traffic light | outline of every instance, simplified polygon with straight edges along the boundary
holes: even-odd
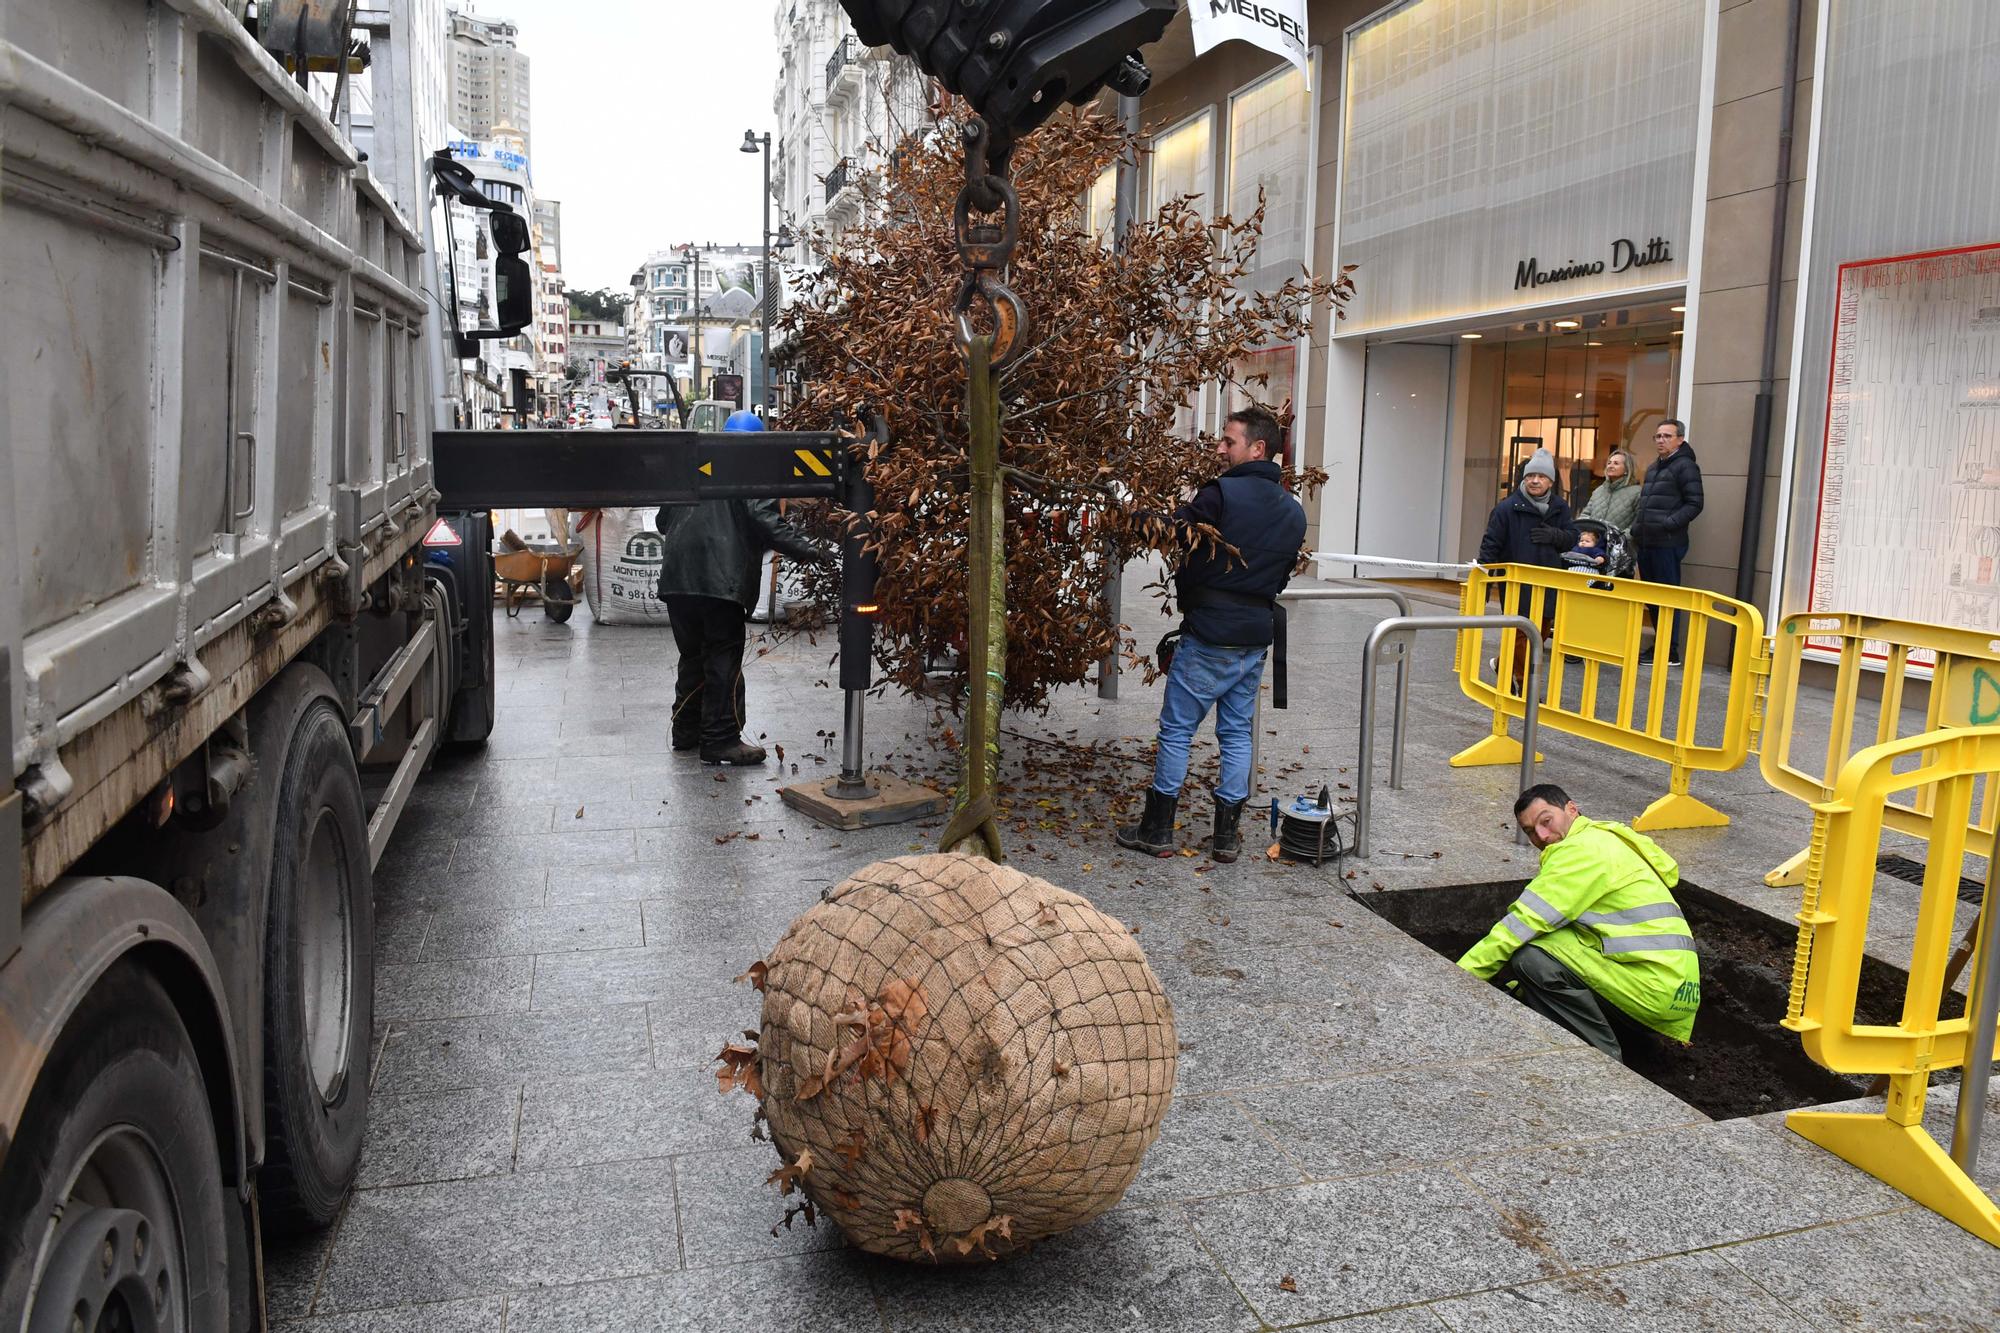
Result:
[[[1159,39],[1180,5],[1175,0],[841,0],[859,37],[867,45],[887,45],[914,59],[922,71],[968,100],[1002,144],[1041,125],[1061,103],[1087,103],[1108,81],[1120,94],[1143,94],[1151,77],[1137,50]]]

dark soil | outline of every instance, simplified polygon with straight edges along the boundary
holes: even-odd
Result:
[[[1796,939],[1794,928],[1684,881],[1674,891],[1693,929],[1701,952],[1702,1000],[1690,1046],[1683,1047],[1613,1013],[1630,1067],[1715,1120],[1846,1100],[1865,1094],[1869,1079],[1832,1073],[1810,1060],[1797,1035],[1779,1025],[1787,1006]],[[1526,881],[1354,894],[1356,900],[1432,949],[1454,960],[1485,934],[1516,897]],[[1864,959],[1858,1008],[1860,1022],[1889,1023],[1900,1015],[1908,976],[1902,969]],[[1961,998],[1947,995],[1945,1017],[1962,1012]]]

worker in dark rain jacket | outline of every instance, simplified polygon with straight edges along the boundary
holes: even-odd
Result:
[[[774,501],[718,498],[693,505],[661,507],[655,523],[664,538],[659,593],[666,605],[680,658],[670,727],[674,751],[699,750],[702,763],[721,765],[755,765],[764,762],[765,750],[741,738],[745,720],[742,662],[747,640],[746,621],[758,598],[760,559],[767,549],[810,562],[831,562],[837,553],[813,541],[781,516]],[[739,411],[727,419],[725,431],[762,431],[763,423],[750,411]]]

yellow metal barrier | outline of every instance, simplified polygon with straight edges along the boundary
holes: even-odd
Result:
[[[1631,824],[1642,831],[1727,825],[1728,817],[1689,794],[1691,771],[1733,771],[1752,750],[1768,656],[1760,612],[1746,604],[1702,590],[1623,579],[1601,579],[1537,566],[1503,565],[1476,568],[1464,588],[1462,610],[1474,615],[1492,598],[1551,628],[1549,665],[1540,708],[1541,725],[1670,765],[1670,789]],[[1509,720],[1525,713],[1525,697],[1511,675],[1519,631],[1503,631],[1493,679],[1487,679],[1477,632],[1460,635],[1457,666],[1463,693],[1493,711],[1493,734],[1450,759],[1454,767],[1519,763],[1521,745],[1509,735]],[[1731,633],[1727,696],[1717,737],[1696,741],[1703,708],[1700,664],[1713,634],[1724,629]],[[1670,634],[1658,632],[1648,649],[1642,634],[1648,608],[1661,617],[1676,611],[1686,617],[1686,667],[1675,680],[1667,662]],[[1599,705],[1607,671],[1617,678],[1607,717]],[[1581,674],[1576,705],[1564,701],[1571,671]]]
[[[1906,686],[1913,674],[1931,673],[1932,685],[1920,732],[2000,723],[2000,639],[1992,634],[1843,613],[1784,616],[1773,635],[1769,716],[1762,735],[1760,766],[1769,785],[1809,803],[1830,799],[1835,778],[1855,748],[1856,719],[1868,661],[1880,662],[1880,707],[1872,744],[1883,744],[1907,733],[1902,726]],[[1801,666],[1808,650],[1838,652],[1831,727],[1822,765],[1815,770],[1792,763]],[[1919,792],[1913,804],[1892,804],[1884,817],[1888,827],[1911,836],[1930,839],[1934,822],[1927,792]],[[1965,846],[1976,855],[1991,856],[2000,819],[2000,791],[1989,785]],[[1766,875],[1767,884],[1778,886],[1803,884],[1807,853],[1802,851]]]
[[[1787,1116],[1787,1126],[1996,1246],[2000,1246],[2000,1212],[1972,1181],[1987,1071],[1967,1071],[1971,1108],[1961,1107],[1962,1166],[1922,1128],[1929,1072],[1965,1065],[1969,1045],[1991,1059],[1991,961],[1984,956],[1994,936],[1985,928],[1968,1013],[1987,1015],[1983,1035],[1964,1017],[1940,1018],[1962,859],[1970,842],[1969,815],[1982,775],[1989,794],[2000,777],[2000,726],[1929,733],[1867,748],[1844,764],[1831,799],[1817,804],[1799,921],[1801,929],[1785,1026],[1799,1032],[1810,1058],[1837,1072],[1889,1074],[1887,1106],[1878,1114],[1796,1111]],[[1902,1014],[1895,1025],[1864,1025],[1856,1020],[1857,994],[1880,842],[1894,794],[1921,789],[1936,814]],[[1990,860],[1982,923],[1992,925],[1994,882]]]

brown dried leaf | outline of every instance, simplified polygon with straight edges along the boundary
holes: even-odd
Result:
[[[803,1148],[794,1162],[782,1165],[767,1177],[767,1184],[776,1183],[780,1189],[781,1195],[789,1195],[794,1187],[805,1179],[812,1167],[812,1158],[810,1148]]]
[[[742,973],[733,978],[733,982],[740,983],[748,979],[756,990],[761,992],[765,990],[769,963],[761,959],[754,962]]]
[[[719,1092],[725,1094],[735,1088],[741,1088],[761,1100],[763,1093],[760,1074],[760,1054],[755,1046],[731,1043],[723,1047],[716,1058],[724,1067],[716,1071]]]
[[[1287,1273],[1276,1286],[1278,1290],[1291,1293],[1296,1293],[1298,1289],[1293,1275]]]

